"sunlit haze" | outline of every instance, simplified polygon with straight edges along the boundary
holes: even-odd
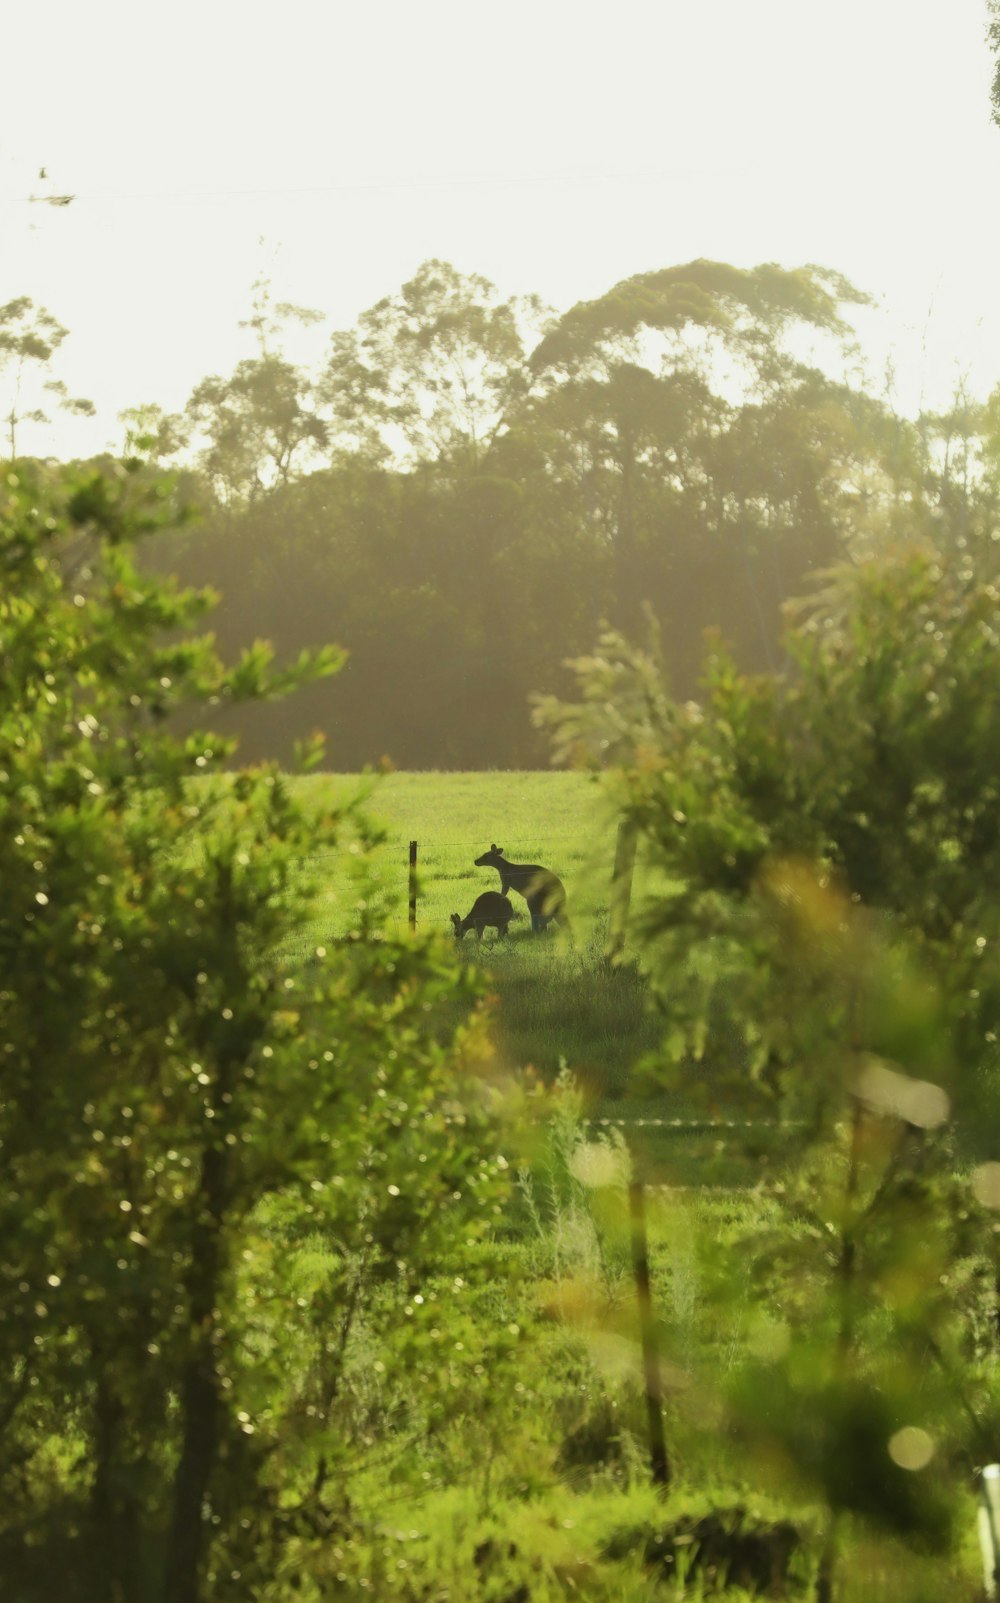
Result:
[[[204,375],[228,370],[251,346],[238,325],[262,269],[279,297],[323,310],[328,320],[295,355],[305,359],[432,255],[493,279],[503,295],[535,291],[560,311],[636,273],[704,256],[740,264],[817,262],[843,272],[878,301],[861,330],[875,372],[892,356],[901,408],[943,403],[962,374],[981,392],[1000,380],[1000,320],[996,295],[1000,130],[991,125],[984,0],[848,0],[833,9],[796,0],[710,0],[700,5],[630,0],[592,10],[545,0],[489,8],[464,0],[309,4],[296,0],[274,9],[184,0],[166,9],[95,0],[91,5],[35,3],[6,18],[0,129],[0,302],[27,293],[71,329],[57,368],[73,392],[93,397],[99,415],[34,433],[32,448],[77,455],[120,441],[119,410],[148,401],[178,410]],[[44,204],[51,195],[73,195],[67,206]]]

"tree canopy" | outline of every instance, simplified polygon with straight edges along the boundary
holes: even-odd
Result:
[[[835,271],[817,266],[744,268],[701,260],[636,275],[556,317],[533,296],[504,297],[488,280],[434,259],[360,316],[354,328],[324,335],[320,313],[274,302],[267,282],[258,282],[245,326],[252,348],[231,373],[202,379],[181,416],[140,404],[123,415],[125,456],[180,471],[202,519],[150,542],[144,560],[219,591],[218,636],[230,653],[267,637],[286,653],[336,637],[350,654],[337,686],[311,685],[290,709],[262,702],[223,709],[223,723],[251,756],[289,757],[295,742],[318,725],[330,734],[338,765],[353,769],[386,756],[401,766],[531,766],[546,762],[546,746],[527,715],[531,692],[568,692],[566,660],[588,649],[602,620],[637,637],[648,607],[661,621],[664,658],[678,696],[694,694],[706,629],[721,630],[743,668],[778,668],[784,659],[782,607],[828,566],[877,554],[901,539],[931,541],[942,553],[981,550],[992,541],[1000,456],[996,401],[957,393],[952,407],[910,420],[896,413],[884,389],[864,380],[850,325],[866,296]],[[312,367],[288,354],[305,335],[324,343]]]

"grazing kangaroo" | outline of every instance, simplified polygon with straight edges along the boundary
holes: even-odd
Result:
[[[480,942],[485,928],[494,927],[501,938],[507,935],[509,922],[520,915],[515,914],[513,907],[507,896],[496,892],[486,892],[478,896],[469,914],[463,919],[456,912],[451,915],[456,940],[461,940],[468,931],[474,928]]]
[[[553,872],[538,864],[519,864],[511,862],[502,855],[503,848],[492,843],[490,850],[475,860],[475,865],[496,867],[501,877],[501,891],[505,894],[512,889],[522,895],[528,904],[533,932],[543,932],[549,922],[553,921],[569,930],[570,926],[566,910],[566,893],[563,884]]]

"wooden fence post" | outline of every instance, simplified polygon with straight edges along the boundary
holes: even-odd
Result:
[[[984,1572],[984,1588],[986,1597],[992,1599],[997,1597],[997,1584],[1000,1577],[1000,1464],[986,1464],[979,1473],[978,1527]]]
[[[409,844],[409,925],[411,932],[415,932],[416,928],[417,898],[417,856],[418,844],[416,840],[411,840]]]
[[[622,819],[618,825],[609,914],[608,957],[618,959],[624,949],[638,836],[637,828],[631,820]]]
[[[655,1485],[666,1487],[670,1485],[670,1472],[666,1449],[662,1412],[662,1384],[650,1279],[645,1207],[645,1188],[642,1181],[633,1178],[629,1186],[629,1204],[633,1268],[638,1309],[644,1370],[644,1384],[648,1424],[652,1480]]]

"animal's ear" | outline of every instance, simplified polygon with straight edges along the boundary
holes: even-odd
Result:
[[[491,843],[491,849],[498,854],[502,854],[503,848],[495,843]]]

